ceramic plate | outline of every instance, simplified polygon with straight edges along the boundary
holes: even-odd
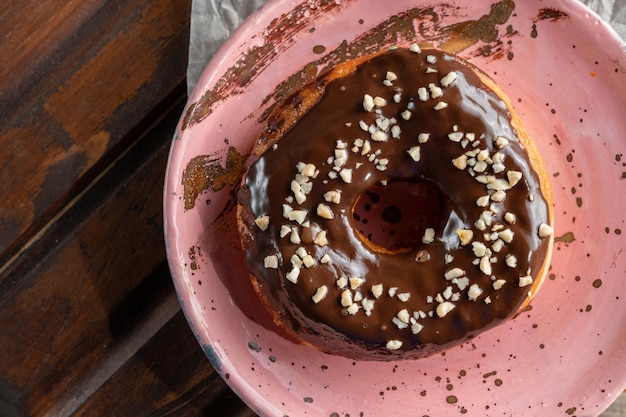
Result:
[[[185,314],[208,358],[231,387],[257,413],[268,416],[480,416],[597,416],[626,386],[626,256],[624,252],[626,173],[626,60],[624,43],[596,16],[575,1],[558,0],[445,2],[425,1],[338,0],[334,1],[272,1],[246,21],[211,61],[190,98],[172,146],[165,187],[166,242],[174,281]],[[529,311],[466,344],[430,358],[395,362],[361,362],[324,354],[286,340],[273,325],[252,292],[234,228],[233,191],[239,181],[244,163],[268,110],[278,100],[328,66],[360,54],[413,42],[424,42],[459,54],[491,75],[514,102],[514,106],[537,142],[553,181],[557,219],[555,252],[549,276]]]

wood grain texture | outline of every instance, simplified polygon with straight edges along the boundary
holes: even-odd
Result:
[[[165,255],[162,225],[162,190],[169,146],[185,101],[185,83],[191,0],[41,0],[0,3],[0,167],[0,366],[0,416],[137,416],[254,415],[229,389],[210,364],[185,321],[172,284]]]
[[[17,252],[70,199],[108,163],[139,134],[138,123],[147,118],[163,98],[183,83],[186,69],[190,4],[190,0],[72,1],[3,2],[0,11],[0,27],[8,31],[0,44],[0,72],[0,110],[3,120],[0,130],[0,196],[0,261],[5,261]]]

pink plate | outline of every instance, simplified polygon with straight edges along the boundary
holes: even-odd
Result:
[[[189,323],[211,362],[237,394],[259,414],[269,416],[459,416],[598,416],[626,386],[626,254],[624,248],[626,185],[626,46],[598,17],[573,0],[560,0],[440,2],[436,0],[382,1],[378,0],[272,1],[245,22],[214,57],[191,96],[172,146],[164,191],[167,251],[176,289]],[[285,340],[271,322],[251,290],[234,226],[233,191],[239,182],[245,157],[250,151],[268,108],[323,68],[361,53],[418,41],[456,52],[493,76],[508,95],[536,141],[551,174],[555,193],[556,231],[557,241],[550,273],[531,310],[464,345],[427,359],[393,362],[357,362],[325,354]]]

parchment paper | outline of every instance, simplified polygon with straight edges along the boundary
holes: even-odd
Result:
[[[266,0],[192,0],[189,58],[187,77],[188,92],[192,91],[203,70],[213,55],[236,28],[252,13],[265,4]],[[580,0],[612,26],[622,39],[626,39],[626,0]],[[603,413],[600,417],[621,417],[626,416],[626,394],[622,394],[613,405]]]

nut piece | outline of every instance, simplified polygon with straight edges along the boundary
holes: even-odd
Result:
[[[433,242],[434,240],[435,232],[433,228],[427,228],[425,231],[423,238],[422,236],[422,241],[424,244],[428,244]]]
[[[277,269],[278,267],[278,257],[275,255],[269,255],[264,258],[264,267],[266,268]]]
[[[482,293],[483,292],[477,284],[473,284],[469,287],[468,294],[468,298],[472,301],[476,301],[476,300]]]
[[[325,193],[324,196],[325,201],[330,202],[335,204],[339,204],[341,200],[341,192],[337,190],[332,190]]]
[[[547,237],[552,235],[553,233],[553,228],[549,225],[545,223],[542,223],[539,227],[538,233],[540,237]]]
[[[324,299],[328,293],[328,287],[325,285],[322,286],[317,288],[316,292],[315,293],[312,297],[313,302],[317,304],[318,303]]]
[[[259,229],[263,231],[267,230],[267,229],[269,225],[269,217],[268,215],[264,215],[255,219],[255,223],[259,228]]]
[[[531,276],[527,275],[528,276],[519,277],[519,287],[524,287],[532,284],[533,282],[533,280]]]
[[[296,282],[297,284],[298,277],[300,273],[300,268],[296,266],[294,266],[290,272],[285,275],[286,278],[291,282],[295,284]]]
[[[321,203],[319,204],[318,204],[316,212],[317,212],[317,215],[325,219],[329,219],[329,220],[334,218],[334,215],[332,211],[328,205]]]
[[[402,341],[398,340],[388,340],[386,344],[386,348],[392,350],[396,350],[400,349],[402,345]]]
[[[441,318],[445,316],[456,307],[453,303],[448,301],[444,301],[437,306],[436,310],[436,314]]]
[[[407,152],[413,160],[417,162],[420,161],[421,157],[421,151],[420,146],[414,146],[407,150]]]
[[[372,285],[371,290],[372,295],[376,298],[379,298],[383,293],[383,285],[381,284],[374,284],[376,285]]]
[[[465,275],[465,271],[460,268],[456,267],[446,271],[444,275],[447,281],[448,280],[452,280],[456,278],[459,278]]]
[[[462,245],[466,245],[470,243],[473,237],[473,231],[469,229],[458,229],[457,228],[456,233],[459,237]]]

